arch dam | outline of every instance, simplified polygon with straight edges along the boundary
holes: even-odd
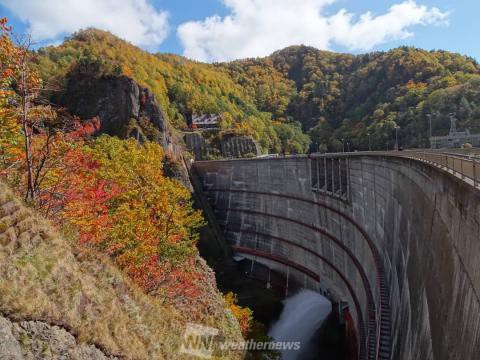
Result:
[[[331,289],[348,303],[356,334],[358,359],[441,360],[474,360],[480,357],[480,163],[461,155],[421,152],[355,153],[208,161],[194,162],[191,172],[194,186],[222,232],[223,236],[233,251],[258,262],[313,290]]]

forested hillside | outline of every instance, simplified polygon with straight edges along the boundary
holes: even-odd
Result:
[[[213,113],[222,115],[221,130],[225,132],[253,136],[265,150],[302,152],[307,148],[309,140],[296,124],[273,121],[272,114],[256,106],[256,95],[245,92],[242,86],[233,80],[227,71],[212,65],[195,62],[176,55],[160,54],[150,54],[106,32],[94,29],[90,29],[75,34],[58,47],[47,47],[38,52],[38,71],[46,81],[64,85],[74,68],[81,68],[102,75],[125,75],[131,77],[140,84],[149,88],[155,95],[157,100],[167,115],[170,122],[179,129],[184,129],[192,113]]]
[[[94,67],[99,74],[125,74],[152,90],[171,122],[179,129],[184,129],[192,113],[217,113],[223,116],[220,136],[225,132],[253,136],[265,150],[272,152],[304,152],[310,140],[301,133],[308,133],[316,148],[323,150],[338,151],[342,148],[341,139],[349,140],[354,148],[364,149],[368,147],[368,133],[374,148],[383,149],[392,145],[395,126],[400,126],[400,139],[405,147],[419,147],[428,145],[428,114],[432,114],[433,134],[445,134],[449,127],[449,113],[456,112],[460,127],[467,127],[474,131],[480,131],[480,103],[477,99],[480,89],[480,68],[475,59],[443,51],[426,51],[408,47],[358,56],[321,51],[310,47],[294,46],[277,52],[266,58],[249,59],[219,64],[203,64],[176,55],[150,54],[106,32],[90,29],[75,34],[60,46],[41,49],[38,54],[38,69],[44,79],[57,79],[60,83],[64,82],[73,66]]]
[[[389,144],[392,148],[394,126],[400,126],[400,138],[405,147],[419,147],[428,145],[428,114],[432,115],[433,135],[445,135],[449,128],[449,113],[454,112],[459,119],[459,125],[480,132],[480,67],[474,59],[442,51],[430,52],[418,49],[405,47],[386,52],[380,52],[357,56],[327,52],[304,46],[294,46],[277,52],[267,58],[237,61],[218,66],[228,70],[236,82],[246,87],[245,91],[254,95],[260,108],[274,112],[278,118],[289,118],[301,123],[304,131],[308,132],[312,140],[322,148],[337,151],[342,148],[341,139],[350,140],[355,148],[368,149],[368,133],[370,133],[373,147],[377,149],[385,149]],[[268,108],[268,104],[277,104],[275,110]],[[267,95],[272,101],[266,100]]]
[[[151,311],[167,315],[169,307],[177,309],[149,327],[160,337],[163,331],[173,336],[164,339],[168,350],[176,342],[181,321],[200,321],[217,326],[232,339],[253,336],[252,312],[237,305],[233,293],[223,299],[216,286],[213,273],[201,258],[196,245],[205,224],[201,211],[195,209],[188,186],[174,177],[183,164],[177,161],[184,153],[181,134],[198,130],[188,124],[192,114],[220,114],[218,129],[192,134],[201,140],[208,136],[212,144],[240,136],[246,141],[257,140],[265,152],[302,153],[308,151],[340,151],[346,141],[350,149],[368,150],[370,136],[372,149],[392,148],[395,128],[399,127],[400,143],[405,147],[428,146],[429,116],[432,121],[434,135],[446,134],[449,127],[449,113],[455,113],[461,127],[480,133],[480,67],[474,59],[446,52],[404,48],[358,56],[328,52],[304,46],[289,47],[264,58],[240,60],[228,63],[204,64],[175,55],[148,53],[106,32],[94,29],[79,31],[60,44],[33,51],[28,37],[20,37],[17,44],[5,18],[0,21],[0,270],[12,277],[0,291],[0,320],[7,312],[53,324],[51,314],[68,307],[57,307],[58,303],[78,306],[79,311],[66,318],[64,327],[83,328],[82,320],[111,328],[111,319],[94,319],[101,310],[84,311],[96,297],[104,310],[128,293],[136,294],[147,319]],[[109,353],[130,356],[143,335],[132,332],[131,345],[122,346],[123,332],[131,326],[144,327],[142,322],[121,309],[121,333],[115,333],[111,344],[103,344]],[[77,279],[82,277],[82,265],[93,277],[99,277],[97,285],[77,287]],[[30,305],[18,300],[18,293],[32,289],[38,295]],[[151,358],[159,348],[153,343],[141,348],[140,358]],[[130,128],[131,122],[146,130],[141,134]],[[118,283],[109,281],[111,272],[122,280]],[[106,120],[99,114],[104,111],[115,115]],[[64,298],[72,288],[74,300]],[[103,265],[107,271],[96,271],[95,265]],[[34,210],[40,217],[25,209],[25,205]],[[16,197],[25,199],[21,205]]]

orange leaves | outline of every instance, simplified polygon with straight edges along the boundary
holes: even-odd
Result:
[[[162,295],[173,301],[176,299],[192,299],[200,295],[201,291],[199,287],[201,275],[194,270],[194,265],[191,260],[175,265],[167,261],[160,261],[156,255],[151,255],[138,263],[130,262],[124,269],[131,278],[147,292],[151,294]]]
[[[8,172],[21,191],[33,189],[30,199],[45,214],[61,224],[69,224],[78,232],[80,245],[93,247],[107,254],[147,292],[164,295],[168,297],[181,296],[195,298],[200,292],[198,281],[201,276],[194,271],[195,265],[197,230],[204,223],[201,214],[192,208],[190,193],[182,184],[163,175],[164,150],[160,145],[148,142],[142,145],[133,140],[122,140],[105,136],[94,139],[88,138],[101,128],[98,117],[86,123],[75,120],[72,129],[68,132],[63,118],[52,107],[35,105],[31,99],[38,95],[34,90],[40,82],[33,71],[23,70],[29,80],[15,90],[29,94],[23,99],[8,88],[18,77],[19,62],[18,55],[27,55],[25,51],[15,48],[6,34],[6,20],[0,23],[2,34],[0,41],[0,90],[0,103],[0,173]],[[30,108],[24,114],[20,105],[25,103],[30,100]],[[25,151],[23,134],[27,134],[29,146]],[[28,69],[27,63],[24,57],[23,68]],[[19,124],[26,130],[22,133]]]
[[[66,146],[61,157],[61,165],[49,183],[54,192],[47,192],[49,208],[59,209],[58,214],[63,220],[75,226],[79,233],[80,241],[83,245],[93,246],[111,256],[122,269],[139,285],[147,292],[166,296],[173,299],[177,296],[195,298],[200,292],[199,283],[200,275],[194,272],[196,229],[203,224],[200,213],[192,209],[189,192],[178,182],[165,177],[162,172],[163,149],[157,144],[147,143],[142,146],[132,140],[123,141],[116,138],[102,136],[94,141],[91,146],[85,146],[81,140],[77,140],[73,146]],[[76,137],[76,133],[65,137],[69,140]]]
[[[170,273],[168,277],[169,287],[167,288],[169,297],[173,299],[177,297],[188,299],[192,299],[200,295],[201,291],[199,287],[201,274],[198,273],[193,270],[193,265],[188,262],[183,266],[179,266]]]
[[[239,122],[235,123],[234,128],[235,132],[240,135],[244,135],[251,136],[255,133],[254,132],[250,124],[246,121],[241,121],[243,122]]]
[[[0,21],[0,175],[5,176],[9,174],[11,170],[21,159],[22,151],[22,141],[20,129],[17,120],[17,109],[13,105],[16,95],[14,91],[10,88],[13,78],[15,68],[18,64],[18,52],[9,37],[11,29],[7,24],[7,18],[1,18]]]
[[[80,242],[84,244],[100,244],[105,240],[109,230],[113,225],[112,219],[109,215],[109,208],[108,203],[119,193],[119,189],[113,184],[109,184],[107,181],[87,176],[88,177],[74,179],[72,189],[66,192],[64,200],[65,205],[62,212],[62,216],[72,224],[77,226],[80,230]]]
[[[7,19],[3,17],[0,21],[0,78],[1,92],[5,92],[7,90],[3,87],[11,82],[11,78],[14,74],[14,68],[18,65],[19,61],[19,54],[18,50],[11,41],[10,36],[11,28],[7,24]]]
[[[243,336],[246,337],[250,331],[252,325],[253,317],[253,312],[250,308],[246,307],[244,308],[238,305],[237,304],[237,299],[235,294],[231,292],[224,295],[224,299],[228,307],[232,312],[235,317],[239,323],[241,331]]]
[[[8,69],[4,69],[2,74],[1,75],[2,78],[8,78],[12,76],[13,74],[13,70],[10,68],[6,68]]]
[[[132,69],[127,65],[125,63],[122,67],[122,71],[123,75],[127,76],[128,77],[133,78],[133,73]]]
[[[10,86],[13,80],[14,73],[19,60],[18,55],[18,51],[10,39],[11,28],[7,24],[7,18],[1,18],[0,21],[0,175],[7,175],[11,168],[21,158],[22,150],[22,140],[19,125],[17,119],[17,109],[13,105],[16,95]]]
[[[123,140],[102,136],[94,139],[90,137],[101,128],[98,117],[85,124],[75,119],[72,127],[70,118],[65,119],[62,113],[49,106],[39,105],[40,81],[33,70],[34,66],[29,60],[28,46],[17,49],[10,40],[6,20],[2,19],[0,23],[0,172],[8,172],[18,190],[24,193],[26,188],[32,204],[60,225],[67,225],[78,233],[80,245],[94,248],[110,256],[138,285],[151,294],[165,296],[171,299],[180,298],[187,301],[201,295],[203,275],[197,271],[195,242],[198,236],[197,229],[204,224],[201,213],[193,209],[189,191],[179,182],[163,175],[164,150],[160,145],[148,142],[142,145],[133,140]],[[15,91],[9,86],[16,83]],[[19,78],[27,81],[18,82]]]
[[[168,242],[172,244],[178,243],[182,241],[183,237],[181,234],[173,234],[168,237]]]

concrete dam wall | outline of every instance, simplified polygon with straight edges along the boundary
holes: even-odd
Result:
[[[196,162],[193,168],[203,186],[203,191],[215,213],[226,239],[234,251],[263,264],[310,289],[333,292],[347,302],[356,327],[359,359],[443,360],[458,360],[479,359],[480,353],[480,191],[453,175],[426,163],[406,158],[384,155],[354,154],[348,155],[304,156],[262,159]]]

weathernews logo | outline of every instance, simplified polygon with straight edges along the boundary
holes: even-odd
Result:
[[[180,349],[180,353],[188,354],[196,356],[207,359],[211,359],[215,346],[216,337],[220,331],[215,328],[206,327],[198,324],[188,323],[186,327],[182,344]]]
[[[258,351],[267,350],[271,351],[294,350],[300,350],[300,342],[255,342],[251,340],[240,342],[225,342],[219,334],[219,330],[215,328],[207,327],[198,324],[188,323],[187,325],[179,352],[182,353],[196,356],[201,358],[210,359],[215,351],[223,352],[230,351]]]

